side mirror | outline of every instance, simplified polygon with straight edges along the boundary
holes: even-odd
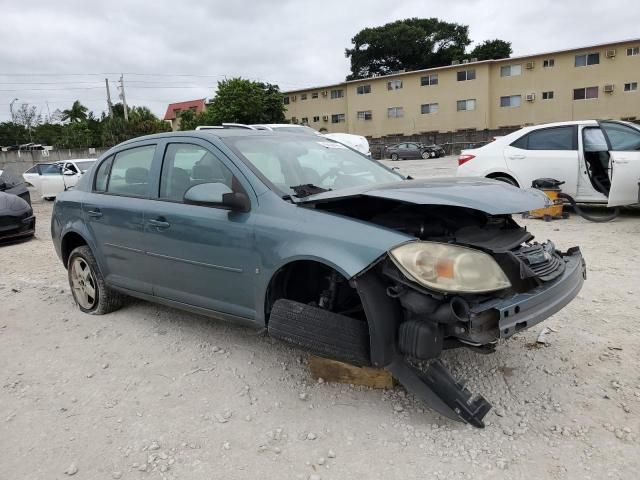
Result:
[[[64,169],[63,174],[63,175],[67,176],[71,176],[76,175],[76,174],[77,173],[72,170],[67,168],[68,169]]]
[[[184,195],[184,202],[188,204],[226,208],[233,211],[248,212],[250,209],[250,202],[246,194],[242,192],[234,192],[226,185],[222,183],[202,183],[189,188]]]

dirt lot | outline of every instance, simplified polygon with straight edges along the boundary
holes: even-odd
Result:
[[[470,390],[484,394],[494,405],[484,431],[444,419],[424,407],[400,388],[384,391],[311,381],[304,354],[248,330],[149,303],[133,301],[117,313],[101,317],[81,314],[72,301],[65,272],[54,253],[48,228],[52,203],[35,202],[38,236],[30,242],[0,247],[0,479],[63,479],[71,472],[78,479],[242,479],[246,478],[401,479],[635,479],[640,471],[640,256],[640,211],[629,211],[610,224],[593,224],[576,217],[551,223],[522,220],[539,239],[552,238],[561,249],[580,244],[588,263],[588,281],[577,299],[551,319],[502,343],[494,355],[484,356],[462,350],[446,352],[444,358],[458,376],[467,378]],[[415,176],[450,174],[455,161],[448,158],[431,161],[405,161],[392,164]],[[537,336],[544,326],[552,328],[546,346],[535,345]]]

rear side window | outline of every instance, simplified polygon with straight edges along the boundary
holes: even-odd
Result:
[[[96,173],[94,187],[94,191],[99,192],[106,192],[107,183],[111,165],[113,158],[113,156],[107,159],[100,164]]]
[[[636,151],[640,150],[640,131],[626,125],[615,123],[601,122],[601,127],[607,135],[613,151]]]
[[[518,148],[529,150],[577,150],[577,145],[576,128],[572,126],[547,128],[531,132],[512,143],[511,146]]]
[[[193,186],[202,183],[222,183],[233,190],[233,176],[230,170],[210,151],[198,145],[190,144],[174,143],[167,146],[164,157],[160,185],[160,198],[173,201],[182,202],[185,192]]]
[[[111,193],[129,196],[147,196],[149,192],[150,175],[150,171],[155,151],[155,145],[134,148],[117,153],[113,160],[106,191]]]

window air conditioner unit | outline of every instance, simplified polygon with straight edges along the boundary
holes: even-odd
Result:
[[[323,115],[322,118],[323,121],[326,122],[329,120],[329,116],[327,115]]]
[[[451,63],[451,65],[458,65],[460,64],[460,60],[453,60]]]
[[[322,96],[325,97],[328,95],[328,91],[324,90],[326,91],[322,91]]]
[[[531,102],[535,101],[535,93],[531,93],[526,95],[526,101]]]
[[[528,70],[534,69],[535,65],[535,62],[531,61],[532,62],[527,62],[526,65],[526,69],[530,69]]]
[[[613,93],[614,89],[614,85],[612,84],[608,84],[604,86],[604,92],[607,93]]]
[[[608,58],[614,58],[616,55],[616,50],[614,49],[610,49],[606,50],[605,56]]]

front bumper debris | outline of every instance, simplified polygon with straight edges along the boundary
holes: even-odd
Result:
[[[567,251],[563,256],[565,267],[563,274],[558,278],[525,293],[517,294],[507,299],[496,299],[473,306],[471,310],[472,316],[476,316],[491,310],[498,311],[500,338],[507,338],[524,329],[529,328],[537,324],[556,313],[569,303],[580,291],[586,278],[586,265],[579,248],[575,247]]]

